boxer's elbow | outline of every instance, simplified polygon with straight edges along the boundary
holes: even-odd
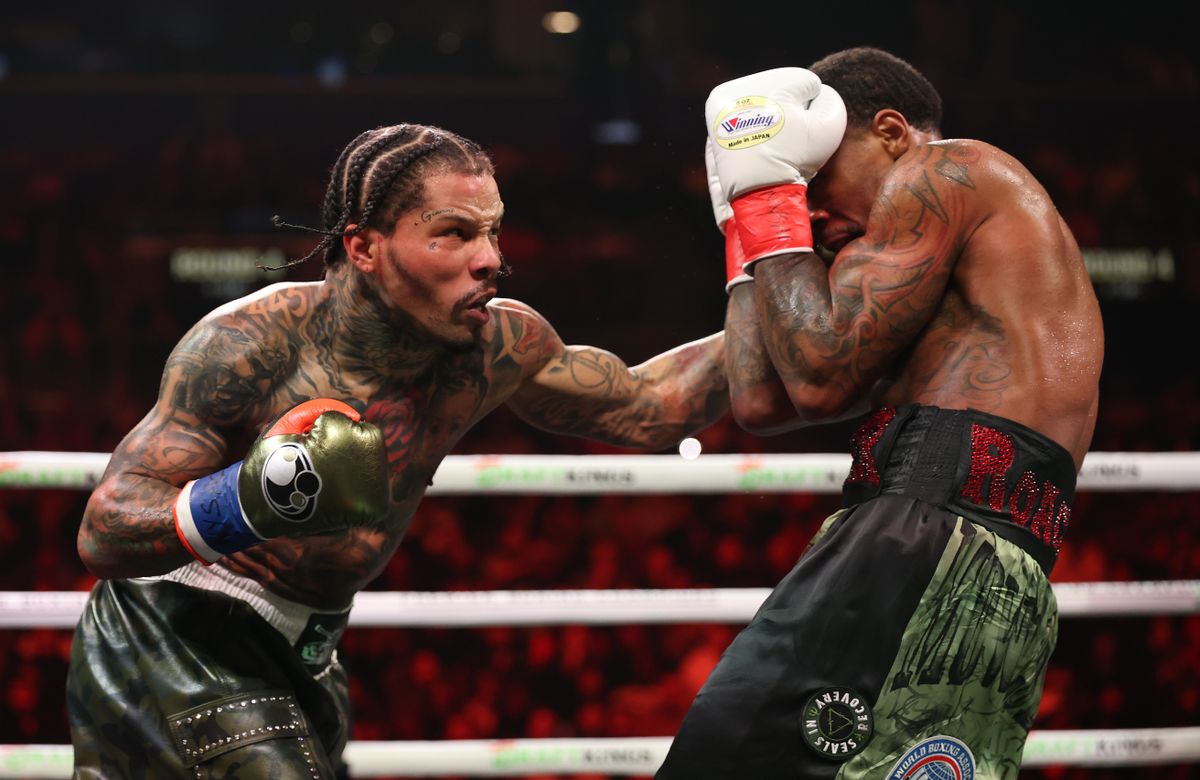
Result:
[[[120,516],[118,501],[109,489],[98,488],[89,499],[76,539],[76,549],[82,563],[91,574],[101,579],[110,579],[126,576],[126,545],[120,542],[118,535],[112,527],[112,518]]]
[[[788,394],[796,415],[805,424],[814,424],[832,421],[845,417],[860,395],[836,382],[819,383],[798,383],[788,386]]]
[[[789,430],[797,426],[799,422],[795,411],[786,395],[762,390],[756,389],[739,392],[731,397],[731,413],[737,423],[743,430],[756,435],[769,435]]]
[[[97,534],[86,511],[76,539],[76,549],[80,559],[87,571],[94,576],[101,579],[110,579],[119,576],[116,565],[116,561],[107,546],[103,542],[103,534]]]

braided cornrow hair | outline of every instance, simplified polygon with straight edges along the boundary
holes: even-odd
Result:
[[[372,129],[360,134],[344,148],[333,167],[322,207],[322,230],[288,223],[276,215],[271,222],[278,227],[290,227],[322,234],[323,238],[309,253],[278,268],[285,268],[305,262],[320,254],[327,269],[346,259],[341,239],[345,235],[355,235],[368,227],[390,232],[400,214],[420,205],[424,198],[424,179],[434,172],[494,175],[494,166],[489,156],[478,144],[441,128],[415,124],[399,124]]]

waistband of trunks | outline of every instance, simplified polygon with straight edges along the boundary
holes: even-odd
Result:
[[[1047,573],[1054,565],[1069,522],[1076,483],[1075,462],[1065,449],[1043,435],[1012,420],[969,409],[954,410],[925,405],[906,405],[877,409],[852,435],[852,468],[843,488],[844,505],[855,505],[879,495],[906,495],[949,509],[1015,543],[1035,558]]]
[[[339,623],[343,625],[347,622],[351,606],[335,611],[321,610],[286,599],[273,593],[254,580],[237,574],[217,564],[204,566],[198,562],[192,562],[165,574],[142,579],[174,582],[190,587],[222,594],[246,603],[295,647],[307,629],[314,624],[335,625]]]

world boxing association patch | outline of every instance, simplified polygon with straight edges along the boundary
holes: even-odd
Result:
[[[976,773],[976,764],[973,754],[967,745],[956,738],[940,735],[925,739],[906,752],[888,772],[885,780],[974,780]]]
[[[803,737],[807,745],[821,756],[838,761],[845,761],[863,750],[873,733],[873,713],[865,698],[850,688],[831,687],[819,690],[810,696],[803,707],[801,721]]]

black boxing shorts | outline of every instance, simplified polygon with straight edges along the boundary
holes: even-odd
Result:
[[[657,776],[661,780],[835,778],[839,780],[1016,779],[1027,731],[1037,711],[1045,669],[1057,635],[1057,609],[1048,578],[1069,517],[1076,475],[1070,454],[1038,433],[1003,419],[975,412],[913,406],[879,410],[854,436],[854,465],[843,491],[846,506],[827,520],[795,567],[771,593],[749,625],[734,639],[692,704]]]
[[[272,605],[252,605],[229,594],[181,584],[168,578],[101,581],[93,588],[74,636],[67,685],[68,714],[75,757],[74,778],[197,778],[254,777],[327,779],[347,776],[341,757],[349,732],[349,698],[346,674],[333,649],[349,614],[310,613],[292,641],[264,618]],[[215,573],[188,574],[200,564],[191,564],[176,576],[221,576]]]

